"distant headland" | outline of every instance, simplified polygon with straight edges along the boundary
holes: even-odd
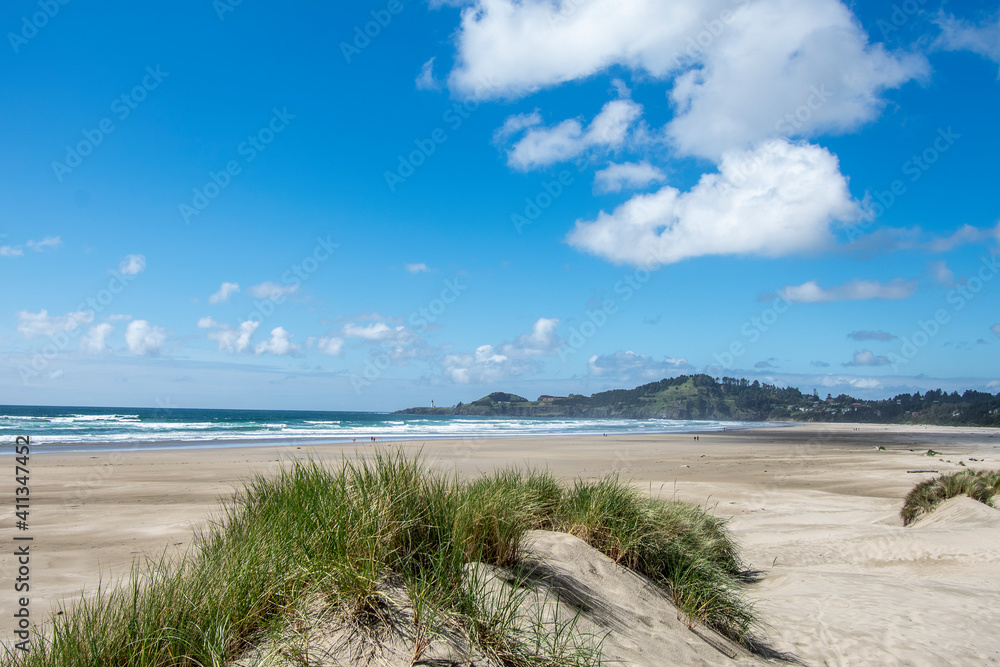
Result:
[[[882,400],[863,400],[844,394],[822,398],[817,393],[805,394],[795,388],[778,386],[740,378],[715,378],[702,374],[663,379],[631,389],[616,389],[587,396],[575,394],[564,396],[541,395],[534,401],[512,393],[495,392],[469,403],[459,403],[452,407],[416,407],[400,410],[396,414],[588,418],[652,418],[696,420],[785,421],[1000,426],[1000,396],[974,390],[948,393],[938,389],[924,393],[904,394]]]

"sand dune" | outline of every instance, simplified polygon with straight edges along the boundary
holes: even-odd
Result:
[[[750,590],[777,648],[794,653],[809,665],[970,665],[1000,659],[1000,647],[995,632],[1000,615],[1000,523],[948,523],[958,505],[951,505],[937,523],[905,528],[862,519],[863,513],[875,519],[883,509],[882,501],[828,499],[829,509],[825,516],[802,514],[791,503],[783,510],[772,505],[766,521],[758,521],[756,516],[734,519],[732,527],[751,560],[766,564],[766,576]]]
[[[960,496],[943,501],[933,512],[918,519],[910,528],[915,530],[940,529],[951,530],[964,534],[971,530],[980,529],[993,529],[1000,528],[1000,510],[965,496]],[[1000,553],[996,556],[1000,560]]]
[[[522,630],[529,631],[530,627],[557,628],[572,628],[575,638],[566,645],[600,652],[605,664],[626,667],[674,665],[705,667],[724,665],[748,667],[765,663],[706,627],[690,628],[668,597],[648,579],[620,565],[575,536],[547,531],[530,531],[526,537],[523,562],[516,570],[479,564],[468,566],[469,583],[479,591],[484,604],[503,608],[511,598],[518,599]],[[304,647],[313,667],[345,667],[355,665],[386,667],[411,667],[419,635],[405,589],[387,584],[380,590],[388,606],[381,612],[387,620],[376,633],[345,622],[330,609],[315,600],[296,623],[298,636],[309,638]],[[423,663],[453,667],[495,667],[495,663],[471,648],[466,636],[456,628],[445,627],[434,634],[419,656]],[[241,658],[231,667],[290,667],[301,663],[281,654],[279,643],[267,642]],[[377,645],[370,639],[377,635]]]
[[[793,653],[808,665],[1000,665],[1000,512],[965,498],[954,499],[906,529],[897,516],[904,496],[915,483],[932,475],[907,473],[914,469],[962,470],[958,466],[1000,468],[1000,434],[997,430],[838,425],[815,425],[702,435],[697,442],[690,435],[449,441],[392,445],[423,456],[436,467],[469,475],[511,464],[547,467],[560,478],[597,478],[614,472],[657,494],[706,505],[726,518],[746,557],[762,578],[748,588],[775,648]],[[126,571],[134,556],[190,547],[193,529],[209,519],[219,502],[254,471],[270,472],[292,457],[312,456],[334,460],[366,453],[350,447],[331,445],[313,447],[43,455],[32,456],[32,616],[38,621],[62,599]],[[730,659],[682,626],[673,649],[642,649],[645,639],[616,638],[623,658],[636,664],[660,665],[676,649],[677,664],[725,664]],[[614,612],[644,634],[649,627],[638,616],[658,617],[637,609],[637,592],[611,580],[598,559],[593,561],[598,577],[569,556],[570,571],[621,610]],[[10,581],[14,559],[4,552],[0,565]],[[11,637],[12,619],[0,615],[1,636]],[[9,523],[13,510],[5,509],[0,517]],[[567,545],[551,544],[549,550],[570,549]],[[931,447],[942,455],[923,456]],[[601,618],[585,620],[601,628]]]
[[[541,606],[543,619],[573,620],[578,633],[600,645],[603,658],[612,665],[752,665],[761,663],[744,650],[705,627],[692,628],[680,616],[677,609],[661,590],[646,578],[616,563],[578,538],[560,533],[533,531],[528,534],[525,547],[525,564],[517,573],[490,567],[494,589],[507,589],[524,577],[534,592],[525,600],[525,606]]]

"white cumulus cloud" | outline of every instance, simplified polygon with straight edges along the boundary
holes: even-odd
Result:
[[[199,319],[198,326],[202,328],[209,328],[214,330],[207,332],[207,338],[218,343],[218,350],[233,353],[240,353],[248,349],[253,335],[259,326],[259,322],[254,320],[248,320],[241,323],[235,330],[227,325],[216,322],[209,317]]]
[[[458,62],[449,79],[450,85],[462,94],[471,95],[484,88],[496,98],[519,97],[543,88],[588,77],[613,65],[621,65],[659,77],[666,76],[675,66],[675,60],[682,52],[687,34],[695,34],[701,18],[732,4],[716,0],[697,4],[652,0],[590,0],[586,2],[551,2],[544,0],[481,0],[473,3],[463,11],[458,40]]]
[[[160,327],[153,326],[147,320],[134,320],[128,324],[125,335],[126,343],[130,352],[142,356],[156,356],[166,339],[166,332]]]
[[[35,251],[41,252],[49,249],[58,247],[62,242],[60,236],[55,236],[51,237],[46,237],[39,241],[29,240],[26,244],[29,248]]]
[[[946,252],[965,244],[976,243],[989,239],[995,235],[996,230],[991,228],[980,228],[965,224],[949,236],[934,238],[927,242],[926,247],[933,252],[941,253]]]
[[[844,366],[852,367],[859,366],[879,366],[888,365],[892,362],[886,357],[881,355],[876,355],[871,351],[867,349],[863,349],[855,352],[851,361],[844,364]]]
[[[408,329],[402,325],[390,326],[383,322],[376,322],[365,325],[349,323],[342,328],[342,334],[349,338],[357,338],[370,341],[392,341],[403,342],[413,338],[414,334]]]
[[[404,265],[405,270],[410,273],[414,274],[419,273],[430,272],[431,269],[424,263],[410,263]]]
[[[1000,65],[1000,13],[995,18],[978,25],[954,17],[950,15],[944,15],[937,21],[942,32],[935,45],[945,50],[958,51],[969,51],[982,56]]]
[[[440,88],[441,84],[435,80],[433,70],[435,57],[432,57],[423,64],[415,82],[417,89],[422,90],[436,90]]]
[[[223,282],[218,291],[209,296],[208,301],[211,304],[215,304],[227,302],[232,294],[239,292],[240,290],[239,284],[234,282]]]
[[[299,346],[290,342],[291,334],[282,327],[279,326],[271,330],[270,338],[257,344],[254,349],[257,355],[268,353],[276,355],[286,355],[295,353],[300,349]]]
[[[752,151],[740,151],[724,155],[717,173],[703,175],[697,184],[686,193],[667,185],[655,193],[637,195],[608,214],[602,210],[594,221],[578,221],[566,240],[573,246],[617,263],[653,267],[705,255],[753,255],[775,257],[821,250],[833,245],[831,227],[836,221],[852,220],[860,215],[858,203],[852,199],[836,156],[817,146],[773,140]]]
[[[520,136],[507,153],[510,167],[525,171],[573,158],[594,148],[615,149],[623,146],[641,155],[662,155],[665,143],[676,157],[695,156],[718,165],[686,193],[667,186],[658,192],[634,197],[610,214],[602,212],[595,221],[579,221],[569,240],[573,246],[615,262],[655,266],[703,255],[790,256],[832,247],[831,224],[858,220],[865,212],[851,197],[836,157],[825,149],[805,142],[821,135],[851,132],[876,118],[885,104],[884,92],[926,75],[930,68],[925,57],[871,43],[861,23],[843,0],[586,0],[470,0],[464,5],[449,86],[460,96],[509,100],[609,72],[626,72],[646,86],[660,84],[673,112],[658,130],[640,120],[641,107],[629,99],[624,83],[617,84],[621,98],[609,103],[588,127],[579,115],[550,126],[543,125],[539,110],[510,116],[494,138],[500,144]],[[610,168],[595,177],[596,192],[616,192],[666,180],[651,163],[647,168]]]
[[[448,82],[456,92],[469,96],[485,93],[496,98],[514,98],[571,81],[578,81],[617,66],[631,70],[636,76],[663,81],[676,112],[665,130],[680,152],[712,158],[774,136],[811,136],[821,131],[849,131],[874,118],[882,107],[881,92],[924,74],[928,68],[924,57],[886,51],[879,45],[871,45],[859,21],[840,0],[705,0],[694,4],[685,0],[589,0],[585,2],[553,2],[549,0],[479,0],[463,11],[458,38],[457,62]]]
[[[735,147],[746,147],[771,136],[810,137],[822,133],[848,132],[874,119],[883,107],[882,92],[928,72],[926,61],[920,56],[887,53],[881,45],[872,45],[851,10],[838,0],[753,0],[737,8],[723,33],[693,59],[691,67],[675,78],[670,95],[676,114],[667,127],[667,135],[682,153],[714,158]]]
[[[618,192],[625,190],[641,189],[651,184],[666,181],[666,176],[663,171],[646,161],[638,163],[613,163],[604,169],[597,171],[594,178],[594,190],[598,193]]]
[[[118,269],[119,273],[126,275],[135,275],[143,271],[146,265],[146,259],[144,255],[138,254],[129,254],[120,263]]]
[[[533,367],[519,360],[511,360],[507,357],[495,351],[492,345],[487,345],[478,346],[473,354],[452,354],[446,355],[443,361],[444,372],[455,383],[463,384],[495,381],[524,374]]]
[[[109,335],[113,332],[114,326],[108,323],[102,323],[91,327],[87,333],[82,338],[80,344],[80,349],[87,352],[96,354],[102,352],[107,349],[106,340]]]
[[[489,382],[520,376],[539,369],[539,358],[557,353],[559,342],[556,331],[560,320],[552,318],[539,318],[532,326],[531,332],[520,336],[512,343],[503,343],[497,346],[489,344],[479,345],[472,354],[448,354],[443,359],[443,373],[454,382],[461,384]]]
[[[320,337],[316,343],[317,349],[324,354],[332,356],[338,356],[341,352],[345,341],[341,338],[332,336]]]
[[[298,289],[299,285],[295,283],[283,285],[270,281],[265,282],[249,287],[248,292],[252,297],[260,299],[268,299],[274,301],[278,301],[285,297],[295,293]]]
[[[937,283],[945,287],[952,287],[956,284],[954,272],[948,267],[945,261],[932,261],[927,264],[932,279]]]
[[[594,377],[608,378],[621,383],[631,383],[635,384],[655,381],[668,377],[674,376],[679,372],[691,370],[692,366],[684,358],[672,358],[668,357],[658,360],[630,350],[628,351],[619,351],[609,355],[593,355],[588,361],[588,374]]]
[[[844,386],[857,389],[862,389],[875,390],[883,388],[883,383],[875,378],[868,378],[852,376],[829,375],[820,378],[818,383],[825,388],[842,387]]]
[[[82,325],[91,323],[94,318],[94,313],[85,311],[74,311],[62,316],[49,316],[46,309],[42,309],[37,314],[22,310],[18,312],[18,319],[17,330],[27,339],[55,335],[61,333],[73,331]]]
[[[778,293],[781,297],[790,302],[805,303],[813,303],[843,301],[877,299],[904,299],[910,297],[916,289],[917,285],[916,281],[907,281],[899,279],[887,283],[867,280],[857,280],[830,288],[823,288],[815,281],[809,281],[801,285],[782,288]]]
[[[513,344],[504,344],[501,348],[504,354],[516,357],[530,357],[548,355],[556,353],[558,348],[559,340],[556,333],[560,320],[555,318],[547,318],[541,317],[533,325],[530,333],[519,336]]]
[[[515,135],[528,128],[541,125],[543,121],[542,116],[537,108],[533,112],[518,114],[509,116],[501,127],[494,132],[494,142],[499,144],[505,142],[510,137]]]
[[[572,159],[592,148],[615,148],[623,144],[630,126],[641,116],[642,107],[631,100],[621,99],[608,102],[585,129],[578,119],[565,120],[552,127],[536,127],[527,130],[523,137],[517,141],[508,153],[508,164],[517,169],[525,171]]]

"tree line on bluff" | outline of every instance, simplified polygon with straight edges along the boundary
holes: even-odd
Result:
[[[616,389],[590,395],[542,396],[533,401],[518,395],[505,392],[495,392],[470,403],[459,403],[453,407],[417,407],[399,411],[404,414],[478,415],[482,416],[655,418],[768,421],[803,421],[1000,426],[1000,395],[972,390],[948,393],[938,389],[924,393],[902,394],[887,399],[863,400],[844,394],[820,398],[818,393],[806,394],[794,387],[783,387],[742,378],[716,378],[703,374],[668,378],[629,389]]]

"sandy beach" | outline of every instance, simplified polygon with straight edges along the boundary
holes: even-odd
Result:
[[[717,433],[606,437],[454,440],[378,444],[421,454],[435,467],[468,476],[507,465],[546,467],[561,478],[598,478],[613,472],[654,493],[703,505],[730,520],[731,529],[759,580],[748,587],[772,645],[810,665],[1000,665],[1000,512],[974,502],[953,502],[927,519],[904,529],[898,515],[904,495],[914,484],[933,475],[912,470],[956,471],[964,466],[1000,468],[1000,430],[856,425],[804,425]],[[31,612],[40,621],[60,603],[127,573],[132,560],[190,548],[194,531],[216,517],[221,501],[255,473],[266,474],[296,458],[312,457],[336,462],[372,451],[359,444],[33,455],[31,462]],[[17,576],[10,548],[0,560],[7,581]],[[12,637],[13,618],[4,612],[0,626],[5,642]],[[13,525],[13,506],[1,512],[6,526]],[[940,456],[923,455],[932,447]]]

